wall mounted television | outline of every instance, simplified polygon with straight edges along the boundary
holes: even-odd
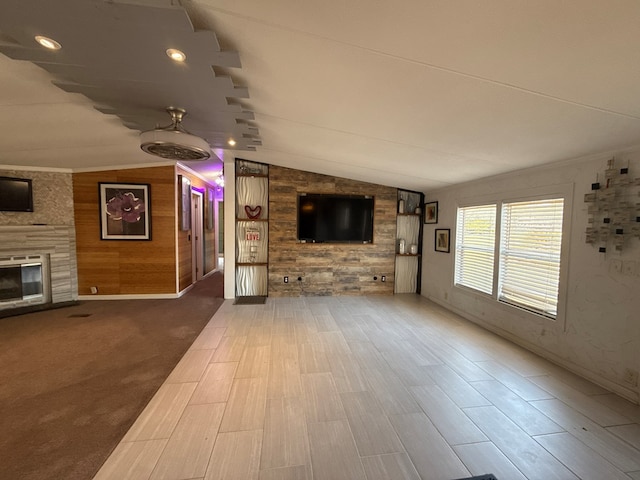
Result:
[[[374,197],[361,195],[317,194],[303,193],[298,196],[297,207],[297,233],[299,242],[320,243],[373,243]]]
[[[23,212],[33,212],[32,180],[19,178],[5,177],[0,177],[0,211]]]

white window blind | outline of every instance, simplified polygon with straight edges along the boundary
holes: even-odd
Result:
[[[494,256],[495,246],[496,216],[496,204],[458,208],[457,221],[455,263],[455,284],[475,289],[488,294],[492,294],[493,289]]]
[[[500,256],[498,300],[519,306],[555,318],[557,314],[564,199],[559,198],[545,200],[502,204],[502,227]]]

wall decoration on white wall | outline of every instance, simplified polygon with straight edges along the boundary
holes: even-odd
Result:
[[[584,195],[584,201],[587,205],[588,221],[585,238],[587,244],[598,245],[598,251],[604,253],[611,246],[616,253],[622,251],[627,240],[634,237],[640,239],[640,187],[640,178],[633,179],[630,174],[628,166],[616,167],[616,162],[614,157],[608,161],[602,178],[598,177],[595,182],[591,184],[591,192]]]
[[[430,202],[425,203],[425,207],[424,222],[426,224],[437,224],[438,220],[438,201]]]
[[[450,252],[450,229],[435,229],[435,251],[439,252],[448,253]]]

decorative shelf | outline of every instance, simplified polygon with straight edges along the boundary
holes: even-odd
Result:
[[[235,200],[236,248],[235,260],[236,270],[236,296],[268,296],[268,245],[269,235],[268,220],[269,216],[268,211],[269,200],[268,198],[269,170],[267,165],[245,160],[236,159],[236,176],[235,180],[236,190]],[[260,218],[248,218],[251,214]]]
[[[396,237],[395,262],[394,293],[420,293],[421,268],[422,268],[420,259],[422,250],[422,211],[416,213],[417,208],[423,209],[424,201],[423,193],[404,190],[397,190],[398,205],[396,213]],[[416,250],[411,250],[411,246],[417,247],[417,253],[408,253]],[[407,253],[399,253],[401,251]]]

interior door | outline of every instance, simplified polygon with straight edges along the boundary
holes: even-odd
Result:
[[[204,273],[204,246],[203,223],[203,197],[200,192],[192,191],[192,263],[192,282],[195,283],[203,277]]]

